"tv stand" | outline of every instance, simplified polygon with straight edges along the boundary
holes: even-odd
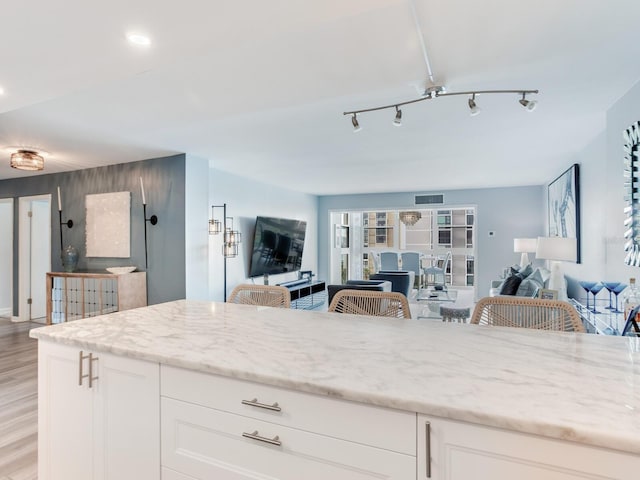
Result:
[[[286,287],[290,291],[291,301],[291,308],[298,309],[313,309],[323,304],[327,300],[326,285],[324,281],[309,281],[304,279],[288,282],[284,282],[277,285]]]

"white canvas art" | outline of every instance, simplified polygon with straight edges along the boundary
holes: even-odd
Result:
[[[96,194],[86,195],[86,257],[103,257],[130,258],[130,216],[131,196],[130,192],[114,192],[116,193]]]

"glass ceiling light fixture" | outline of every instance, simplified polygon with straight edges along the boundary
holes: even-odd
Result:
[[[477,116],[480,112],[481,110],[477,105],[475,101],[475,92],[469,100],[468,99],[468,103],[470,110],[470,114],[473,118],[473,116]]]
[[[395,118],[393,122],[394,126],[401,126],[402,124],[402,111],[398,108],[400,107],[396,106],[396,113]]]
[[[44,169],[44,158],[40,153],[34,150],[20,149],[16,152],[12,153],[10,159],[10,166],[16,169],[28,171],[40,171]]]
[[[519,101],[519,102],[522,106],[526,108],[526,110],[530,112],[534,111],[537,105],[537,101],[531,101],[526,99],[526,94],[530,92],[526,92],[522,91],[522,97]]]
[[[354,133],[357,132],[361,131],[362,129],[358,122],[356,113],[353,113],[352,120],[352,124],[354,128]]]
[[[421,46],[424,60],[427,72],[427,85],[423,94],[420,98],[410,100],[398,103],[376,107],[347,111],[343,112],[343,115],[352,115],[352,121],[355,131],[359,131],[359,127],[356,118],[357,114],[374,111],[395,108],[398,113],[400,107],[406,105],[447,96],[455,96],[459,95],[472,96],[468,103],[472,115],[477,115],[480,110],[477,106],[472,107],[472,102],[475,106],[475,95],[482,94],[515,94],[522,95],[520,102],[528,111],[533,111],[537,105],[535,101],[526,100],[525,95],[538,94],[539,90],[519,89],[478,90],[455,92],[448,92],[445,86],[436,83],[429,59],[422,31],[413,0],[409,2],[412,11],[412,15],[415,23],[418,39]],[[393,125],[398,125],[395,119]]]
[[[421,218],[421,212],[417,211],[400,211],[399,214],[400,221],[407,226],[412,226],[416,224]]]

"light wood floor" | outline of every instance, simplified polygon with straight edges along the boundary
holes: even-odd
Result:
[[[0,480],[32,480],[37,478],[37,341],[28,337],[29,329],[42,326],[34,323],[12,323],[9,319],[0,318]]]

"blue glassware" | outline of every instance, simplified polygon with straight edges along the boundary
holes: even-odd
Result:
[[[604,286],[601,282],[597,282],[591,287],[590,292],[594,295],[593,304],[593,308],[591,311],[594,313],[601,313],[601,312],[597,310],[596,301],[596,297],[599,292],[604,288]]]
[[[592,287],[596,284],[596,282],[582,281],[579,282],[581,286],[586,292],[586,309],[589,310],[589,291],[590,293]]]
[[[609,293],[609,306],[605,308],[611,310],[616,310],[617,308],[613,306],[612,299],[612,293],[616,287],[621,283],[619,282],[602,282],[604,286],[607,290]]]
[[[624,283],[619,283],[613,290],[614,296],[615,294],[616,303],[615,310],[613,310],[613,312],[618,313],[624,313],[619,309],[618,302],[618,295],[627,288],[628,285]]]

